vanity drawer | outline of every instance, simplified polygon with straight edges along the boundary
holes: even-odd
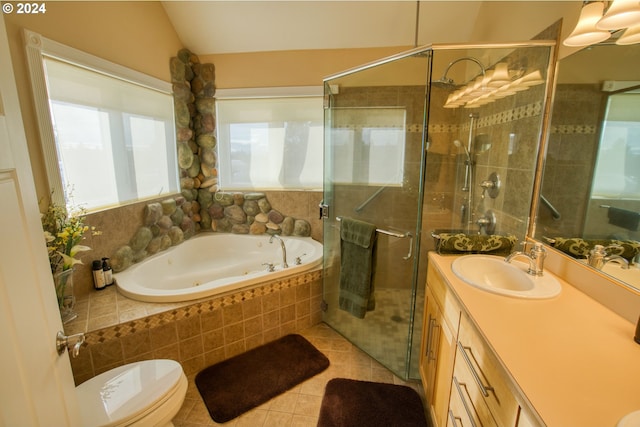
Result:
[[[515,426],[518,413],[519,405],[505,379],[505,374],[500,366],[498,361],[482,339],[466,316],[462,316],[457,346],[456,367],[460,364],[466,367],[471,378],[466,379],[470,390],[476,389],[471,395],[476,394],[486,403],[499,426]]]
[[[479,389],[469,368],[464,361],[459,348],[457,352],[451,394],[451,402],[454,396],[459,397],[468,416],[473,420],[473,424],[477,427],[497,427],[497,424]]]
[[[475,409],[468,396],[465,396],[466,393],[465,384],[460,384],[459,379],[454,375],[452,382],[452,387],[447,422],[447,427],[490,427],[482,424],[477,415]]]
[[[457,333],[460,321],[461,309],[459,304],[454,296],[445,283],[437,268],[434,267],[427,270],[427,285],[431,290],[434,297],[442,312],[444,318],[452,332],[456,335]]]

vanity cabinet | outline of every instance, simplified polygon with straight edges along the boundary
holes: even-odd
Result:
[[[462,402],[467,416],[473,419],[476,426],[490,427],[495,426],[516,426],[519,410],[519,405],[506,380],[506,376],[502,371],[498,361],[482,339],[479,333],[471,323],[467,315],[463,313],[456,346],[457,351],[452,382],[455,388],[451,393],[457,392]],[[452,412],[451,417],[462,417],[459,412]]]
[[[536,425],[529,414],[528,410],[519,403],[525,400],[518,397],[518,393],[511,383],[510,377],[471,320],[437,268],[428,268],[420,370],[430,417],[435,427],[532,427]]]
[[[424,313],[423,336],[421,347],[420,368],[420,373],[425,390],[426,400],[433,424],[437,427],[444,427],[447,423],[447,417],[452,375],[456,349],[456,341],[460,319],[461,308],[442,278],[436,271],[429,269],[427,275],[427,284]]]

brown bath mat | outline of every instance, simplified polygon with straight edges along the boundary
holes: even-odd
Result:
[[[336,378],[327,382],[319,416],[317,427],[428,427],[422,402],[416,391],[409,387],[398,385]]]
[[[300,335],[292,334],[206,368],[196,375],[195,383],[213,420],[219,423],[224,423],[265,402],[326,369],[329,365],[329,360],[310,343]]]

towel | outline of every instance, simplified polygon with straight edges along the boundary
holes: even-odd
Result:
[[[375,268],[376,226],[366,222],[343,217],[341,224],[341,256],[340,281],[339,308],[348,312],[358,318],[364,318],[367,311],[375,309],[375,302],[373,290],[373,276]]]
[[[620,227],[625,228],[631,231],[637,231],[640,223],[640,213],[624,209],[613,207],[609,207],[608,212],[608,216],[609,224],[615,225]]]
[[[439,254],[481,253],[487,253],[497,255],[507,255],[511,252],[513,247],[517,242],[517,238],[513,235],[486,235],[455,233],[440,233],[434,236],[436,239],[436,249]]]
[[[629,240],[607,239],[584,239],[577,237],[570,238],[560,237],[555,237],[551,239],[547,238],[545,239],[555,248],[575,258],[587,258],[591,250],[597,245],[601,245],[607,248],[608,255],[618,255],[626,259],[630,262],[640,253],[640,242]]]

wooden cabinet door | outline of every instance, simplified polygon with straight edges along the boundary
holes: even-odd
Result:
[[[446,425],[451,387],[451,380],[453,373],[456,351],[456,334],[452,332],[445,320],[443,314],[438,320],[438,330],[437,359],[438,361],[435,375],[433,395],[430,404],[430,408],[435,424],[442,427]]]
[[[432,291],[429,287],[426,292],[425,305],[425,310],[422,346],[420,364],[420,371],[425,391],[426,400],[433,423],[437,426],[445,426],[447,422],[447,417],[452,374],[455,357],[456,343],[456,335],[450,328],[445,320],[444,315]]]
[[[439,339],[438,334],[437,322],[440,316],[439,309],[434,296],[428,287],[426,291],[423,326],[423,336],[421,344],[420,363],[420,371],[427,403],[430,403],[433,397],[434,391],[437,359],[435,347]]]

